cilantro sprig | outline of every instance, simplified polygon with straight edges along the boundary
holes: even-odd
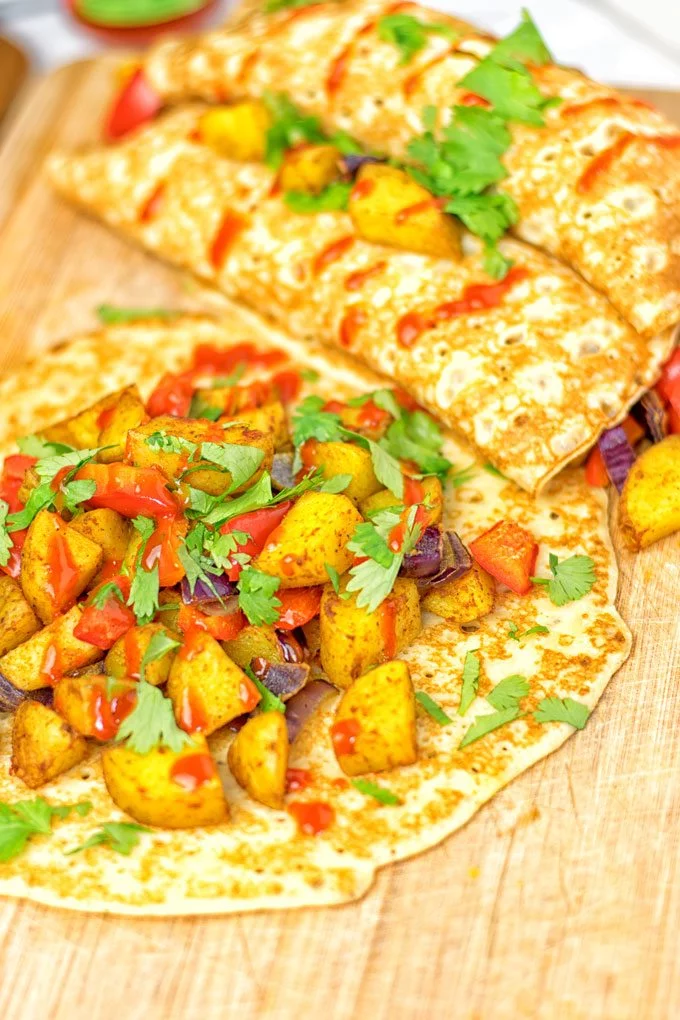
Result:
[[[136,702],[130,714],[124,718],[118,730],[117,739],[121,742],[126,742],[128,747],[142,755],[146,754],[154,748],[166,746],[176,753],[192,742],[190,736],[176,724],[171,701],[163,695],[159,688],[150,684],[145,680],[140,680],[136,686]]]
[[[82,802],[72,805],[52,805],[42,797],[37,797],[33,800],[25,800],[10,804],[0,803],[0,862],[5,862],[20,854],[34,836],[51,834],[53,818],[65,819],[73,810],[82,817],[88,814],[92,807],[90,802]]]
[[[586,705],[571,698],[547,697],[540,702],[533,714],[534,719],[539,723],[564,722],[578,729],[583,729],[590,715],[590,711]]]
[[[257,626],[274,624],[278,619],[282,602],[274,595],[279,588],[281,582],[279,578],[258,570],[251,566],[245,566],[239,576],[238,586],[239,594],[238,598],[239,606],[242,610],[251,624]]]
[[[531,577],[534,584],[546,587],[551,601],[557,606],[562,606],[570,602],[578,600],[588,594],[596,582],[595,565],[591,557],[584,555],[573,555],[561,561],[555,554],[549,553],[549,568],[553,576],[552,578]]]
[[[313,214],[321,212],[346,210],[352,186],[351,182],[334,181],[317,194],[292,190],[285,192],[283,198],[286,205],[294,212],[301,214]]]
[[[410,62],[414,55],[426,46],[428,35],[436,34],[452,41],[458,37],[458,33],[449,25],[442,23],[428,23],[409,14],[395,13],[382,16],[378,23],[378,35],[381,40],[394,44],[399,50],[401,55],[400,63],[404,65]]]
[[[133,578],[127,603],[133,610],[138,624],[142,625],[151,621],[159,607],[159,568],[156,562],[149,571],[143,566],[143,559],[147,543],[156,529],[155,521],[150,518],[139,516],[132,520],[132,525],[140,536],[139,546],[136,553],[133,572]]]
[[[461,694],[460,703],[458,711],[459,716],[465,715],[470,706],[476,698],[478,689],[480,674],[480,661],[475,652],[467,651],[465,658],[463,668]]]
[[[128,856],[138,844],[140,834],[153,832],[148,828],[135,823],[123,822],[111,822],[105,824],[82,844],[66,852],[68,856],[99,846],[103,845],[120,854]]]
[[[415,522],[417,505],[408,508],[388,509],[375,514],[370,522],[363,522],[357,525],[347,548],[358,556],[365,557],[364,561],[352,567],[349,572],[350,577],[346,587],[347,592],[356,593],[356,605],[372,614],[391,592],[405,555],[413,549],[420,535],[421,525]],[[405,525],[400,551],[393,551],[388,544],[390,534],[399,525]]]

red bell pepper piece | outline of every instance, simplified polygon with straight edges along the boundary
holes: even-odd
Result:
[[[194,606],[182,604],[179,611],[178,620],[178,627],[185,634],[196,631],[206,632],[216,639],[223,641],[233,640],[246,624],[245,615],[240,611],[219,615],[210,615],[203,613]]]
[[[101,583],[93,592],[88,604],[84,608],[80,619],[74,630],[74,635],[79,639],[106,651],[136,623],[134,612],[118,598],[116,594],[111,594],[101,608],[93,604],[93,599],[103,586]],[[125,600],[129,597],[130,587],[130,578],[123,575],[118,575],[105,582],[117,584]]]
[[[496,579],[518,594],[526,594],[531,588],[531,577],[534,573],[538,550],[538,545],[531,533],[513,521],[501,520],[490,529],[473,541],[469,546],[471,554],[479,565]]]
[[[302,384],[302,380],[299,372],[292,370],[286,370],[278,373],[273,376],[271,382],[281,401],[285,404],[292,402],[299,394]]]
[[[677,348],[662,370],[662,374],[661,378],[657,384],[657,390],[662,399],[670,405],[677,415],[680,415],[680,348]]]
[[[277,591],[276,596],[282,604],[279,614],[279,618],[275,625],[278,629],[291,630],[305,624],[319,614],[322,591],[322,586],[293,589],[286,589]]]
[[[3,465],[2,475],[0,479],[0,499],[4,500],[8,505],[10,513],[15,513],[23,509],[23,504],[19,498],[18,493],[23,481],[25,472],[36,463],[36,458],[18,454],[6,458]],[[11,534],[12,547],[10,553],[8,563],[0,569],[9,576],[15,578],[19,576],[21,560],[21,552],[27,533],[26,529]]]
[[[586,479],[589,484],[596,487],[606,487],[610,481],[600,449],[596,445],[589,455],[586,464]],[[630,414],[622,424],[626,436],[632,446],[645,435],[644,429]]]
[[[154,119],[163,107],[163,100],[150,83],[140,67],[130,78],[118,94],[108,115],[104,130],[104,137],[108,142],[121,138],[140,126]]]
[[[150,416],[155,417],[163,415],[170,415],[178,417],[184,417],[188,415],[195,386],[192,373],[174,374],[166,373],[161,379],[147,401],[146,409]]]
[[[260,553],[270,535],[279,525],[291,507],[293,501],[286,501],[274,506],[267,507],[240,515],[225,523],[220,529],[221,535],[240,531],[250,536],[246,542],[238,546],[238,552],[247,554],[254,557]],[[237,581],[242,568],[236,563],[227,573],[229,581]]]
[[[95,464],[89,463],[80,468],[76,475],[77,480],[93,480],[96,485],[96,492],[88,502],[91,508],[111,508],[125,517],[133,518],[139,515],[156,518],[175,516],[179,514],[179,505],[167,487],[167,479],[157,467],[143,468],[118,463],[110,464]]]
[[[178,557],[178,553],[188,529],[188,522],[183,518],[172,518],[166,517],[159,520],[155,529],[146,544],[141,563],[145,570],[152,570],[157,563],[159,568],[159,583],[161,587],[170,587],[179,583],[185,575],[185,569]]]

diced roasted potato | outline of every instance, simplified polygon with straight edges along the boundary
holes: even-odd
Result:
[[[0,657],[0,671],[15,687],[29,691],[52,685],[64,676],[101,659],[103,654],[100,649],[75,637],[73,631],[81,619],[82,609],[75,605],[69,612],[56,618],[52,623],[34,634],[20,645]]]
[[[103,463],[111,463],[122,459],[125,451],[126,436],[128,431],[141,425],[147,417],[145,407],[136,385],[129,387],[121,392],[115,405],[101,414],[99,420],[99,424],[101,429],[97,445],[101,447],[110,447],[110,449],[105,449],[98,455],[97,460]]]
[[[71,528],[58,515],[42,509],[36,516],[29,527],[22,553],[20,580],[24,594],[40,619],[45,623],[53,621],[64,609],[68,608],[94,577],[103,561],[102,547],[83,534]]]
[[[117,561],[122,561],[125,555],[133,528],[128,521],[115,511],[107,508],[102,508],[84,512],[68,524],[70,529],[79,533],[98,545],[103,551],[104,562]]]
[[[331,732],[334,749],[341,768],[348,775],[354,776],[369,772],[378,772],[413,763],[417,758],[416,735],[416,707],[414,691],[407,664],[397,659],[377,667],[357,679],[341,698]]]
[[[256,713],[239,731],[228,750],[228,764],[235,779],[251,798],[272,808],[282,808],[285,791],[289,744],[287,727],[284,714],[276,711]]]
[[[356,526],[362,519],[352,502],[344,495],[319,492],[307,492],[302,495],[270,536],[263,550],[255,559],[253,565],[259,570],[281,578],[281,588],[294,588],[322,584],[327,581],[326,562],[342,574],[352,563],[353,555],[346,547]]]
[[[303,630],[308,652],[311,656],[315,656],[320,651],[320,618],[316,616],[302,627]]]
[[[321,664],[331,682],[341,688],[346,688],[369,668],[391,658],[415,639],[421,630],[419,595],[415,580],[398,578],[391,593],[373,614],[357,606],[355,593],[348,600],[335,593],[330,584],[324,588],[320,612]]]
[[[443,211],[434,196],[419,184],[406,172],[395,167],[377,164],[364,164],[357,176],[357,182],[350,196],[348,208],[358,234],[369,241],[447,259],[459,260],[461,256],[460,231],[457,222]]]
[[[199,120],[198,133],[201,140],[221,155],[232,160],[248,162],[261,162],[265,156],[267,132],[271,124],[271,117],[264,103],[254,100],[249,100],[226,106],[217,106],[207,111]]]
[[[169,630],[173,632],[178,632],[178,624],[179,612],[181,605],[181,600],[179,594],[171,590],[166,589],[159,592],[159,602],[160,608],[156,617],[157,621]]]
[[[122,637],[118,639],[108,652],[105,661],[106,671],[111,677],[139,679],[142,660],[154,635],[162,633],[171,638],[172,634],[161,622],[150,622],[150,623],[130,628]],[[144,672],[145,680],[156,687],[167,681],[176,653],[172,648],[162,656],[146,666]]]
[[[177,753],[165,746],[154,749],[143,756],[125,745],[106,748],[102,754],[103,773],[107,789],[116,805],[141,824],[177,829],[219,824],[228,820],[229,811],[217,770],[204,737],[196,735],[190,743]]]
[[[206,442],[219,445],[239,445],[257,448],[263,452],[262,461],[251,477],[233,492],[238,493],[249,487],[259,478],[263,471],[271,468],[273,458],[274,444],[272,434],[252,429],[246,425],[234,424],[226,429],[216,423],[199,419],[182,419],[171,416],[160,416],[129,432],[127,440],[127,454],[133,464],[140,467],[156,466],[169,478],[175,478],[188,468],[189,452],[175,453],[149,446],[145,440],[158,431],[198,446]],[[232,480],[230,473],[217,467],[191,471],[190,485],[212,495],[219,495],[231,486]],[[196,461],[202,464],[208,462]]]
[[[39,702],[27,699],[20,704],[13,718],[11,774],[16,776],[33,789],[41,786],[83,761],[88,752],[86,741],[74,731],[55,711]]]
[[[238,421],[246,424],[252,429],[273,435],[275,451],[290,446],[290,439],[286,414],[283,404],[279,401],[271,401],[259,407],[245,410],[230,416],[224,416],[219,419],[219,425],[232,421]],[[211,394],[217,392],[213,390],[205,390],[205,394]],[[206,395],[206,402],[211,403],[211,399]]]
[[[315,195],[320,193],[332,182],[340,178],[340,152],[333,144],[308,144],[289,149],[285,156],[279,172],[279,181],[282,192],[295,191]]]
[[[241,668],[249,667],[253,658],[260,657],[264,658],[269,662],[280,663],[284,661],[283,652],[273,627],[263,626],[246,625],[234,639],[222,643],[223,647],[229,658]]]
[[[124,394],[128,393],[131,388],[127,388],[107,395],[89,406],[77,415],[59,422],[41,431],[40,435],[50,441],[68,444],[80,449],[91,449],[100,445],[100,435],[107,422],[108,417],[114,410],[122,399]]]
[[[200,732],[210,734],[238,716],[250,711],[257,705],[261,697],[256,687],[247,675],[230,659],[217,641],[209,634],[197,631],[188,634],[171,667],[168,683],[167,692],[172,701],[176,719],[179,725],[188,732]]]
[[[619,505],[619,517],[622,533],[627,544],[633,549],[643,549],[680,529],[680,435],[670,435],[660,442],[649,447],[634,463],[625,482]]]
[[[495,597],[495,580],[474,561],[472,568],[460,578],[448,581],[430,589],[424,596],[422,602],[423,608],[458,624],[464,624],[476,620],[492,611]]]
[[[24,595],[18,582],[6,575],[0,573],[0,656],[18,646],[39,630],[41,625],[30,604]]]
[[[422,499],[420,497],[415,501],[424,503],[426,515],[425,525],[434,525],[441,521],[443,509],[443,492],[441,483],[437,477],[429,476],[422,479],[417,482],[421,490]],[[389,489],[382,489],[361,501],[359,507],[364,517],[368,517],[373,512],[395,506],[400,502]]]
[[[136,699],[137,681],[124,679],[118,680],[99,674],[86,675],[61,678],[54,688],[54,708],[69,724],[80,735],[105,741],[113,739],[116,735],[121,722],[133,709]]]
[[[371,452],[351,442],[321,442],[311,439],[304,444],[301,451],[304,468],[321,467],[325,478],[330,478],[342,474],[351,475],[351,480],[343,494],[356,502],[362,501],[383,487],[374,473]],[[400,502],[393,496],[394,503]]]

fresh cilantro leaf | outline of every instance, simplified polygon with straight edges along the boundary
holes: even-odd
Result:
[[[522,22],[516,29],[503,39],[499,41],[491,52],[491,57],[502,62],[509,58],[539,66],[552,62],[553,58],[531,16],[527,10],[522,9]]]
[[[293,442],[296,448],[309,439],[314,438],[321,442],[339,441],[342,437],[340,416],[334,413],[322,410],[326,402],[323,398],[316,395],[310,395],[299,404],[292,417]]]
[[[246,566],[240,573],[238,584],[239,592],[239,606],[245,614],[250,623],[256,626],[271,625],[277,621],[282,603],[275,595],[280,585],[280,579],[256,569],[251,566]]]
[[[50,804],[40,796],[31,801],[22,801],[13,805],[12,809],[19,818],[37,834],[48,834],[51,830],[51,822],[54,813]]]
[[[96,489],[96,484],[94,480],[74,480],[63,485],[61,490],[64,502],[64,508],[73,515],[80,504],[90,499],[95,495]]]
[[[390,414],[393,418],[398,419],[405,413],[404,409],[399,405],[393,390],[387,388],[383,388],[350,399],[346,402],[349,407],[355,407],[362,406],[369,402],[373,402],[376,406]]]
[[[396,805],[401,804],[401,799],[391,791],[369,780],[361,778],[355,778],[351,780],[352,785],[361,793],[374,799],[384,805]]]
[[[136,686],[136,702],[130,714],[124,718],[120,725],[117,737],[118,741],[127,741],[127,745],[134,751],[142,755],[146,754],[155,747],[167,746],[176,753],[192,741],[189,735],[176,724],[171,701],[165,697],[158,687],[153,686],[146,681],[140,680]]]
[[[242,562],[242,556],[246,561],[251,557],[239,552],[240,547],[246,544],[251,536],[241,531],[231,531],[224,534],[217,532],[210,532],[206,530],[203,542],[203,546],[206,553],[212,560],[218,570],[224,571],[233,567],[236,562]],[[239,556],[238,560],[234,559],[234,555]]]
[[[400,418],[392,423],[379,445],[385,449],[396,459],[412,461],[417,465],[421,473],[445,478],[452,466],[450,461],[441,454],[443,439],[440,428],[431,416],[421,411],[403,412]]]
[[[299,372],[301,378],[305,381],[314,383],[320,380],[320,376],[319,372],[314,369],[304,369]]]
[[[342,492],[348,487],[352,480],[352,476],[347,474],[338,474],[322,481],[317,485],[314,486],[315,491],[336,494]]]
[[[531,577],[532,583],[547,587],[550,599],[556,606],[562,606],[572,601],[576,601],[589,593],[595,583],[594,561],[587,555],[573,555],[560,562],[556,555],[551,553],[549,557],[549,567],[553,575],[553,579],[547,579],[536,577]]]
[[[472,724],[464,735],[459,745],[459,750],[465,747],[504,725],[517,719],[520,715],[520,710],[516,707],[512,707],[505,710],[479,716]]]
[[[65,818],[73,809],[83,815],[91,806],[87,801],[81,804],[52,806],[43,797],[37,797],[33,800],[20,801],[11,805],[0,803],[0,862],[6,862],[23,851],[28,841],[35,835],[48,835],[51,831],[53,817]]]
[[[467,651],[463,666],[461,696],[458,712],[461,716],[465,714],[477,695],[480,672],[480,662],[478,657],[475,652]]]
[[[483,465],[483,469],[492,475],[501,479],[506,480],[506,476],[501,473],[494,465],[488,462]]]
[[[263,8],[265,13],[275,13],[284,10],[302,8],[315,5],[324,2],[324,0],[266,0],[265,4]]]
[[[178,317],[185,313],[180,310],[172,310],[160,308],[128,308],[115,306],[108,304],[103,304],[97,308],[97,314],[101,322],[106,325],[121,324],[144,319],[169,319]]]
[[[389,489],[398,499],[402,499],[404,494],[404,478],[400,462],[383,444],[366,439],[371,455],[373,470],[377,478],[385,488]]]
[[[31,490],[27,502],[22,510],[8,515],[6,525],[7,532],[11,533],[26,529],[41,510],[47,508],[53,504],[57,494],[47,481]]]
[[[250,667],[245,667],[244,671],[252,681],[260,693],[261,697],[258,707],[261,712],[276,711],[285,715],[286,708],[285,703],[266,686],[254,673]]]
[[[231,477],[231,484],[226,492],[231,493],[249,480],[259,468],[264,458],[264,451],[258,447],[235,444],[218,444],[210,442],[203,442],[201,446],[201,457],[210,463],[215,464],[229,473]]]
[[[104,447],[90,449],[80,450],[69,449],[67,452],[56,455],[51,455],[37,461],[33,469],[42,482],[51,482],[59,472],[68,467],[72,468],[73,472],[65,479],[70,481],[70,476],[78,469],[97,455]]]
[[[565,722],[578,729],[583,729],[590,715],[590,711],[587,706],[568,697],[561,699],[557,697],[547,697],[542,700],[533,714],[535,720],[540,723],[559,722]]]
[[[477,464],[473,463],[452,473],[448,476],[448,480],[454,489],[459,488],[467,484],[475,476]]]
[[[257,482],[245,492],[225,503],[226,495],[214,497],[199,494],[196,490],[191,490],[191,510],[201,516],[205,524],[217,527],[229,520],[247,512],[264,507],[273,501],[271,478],[268,472],[264,472]]]
[[[145,444],[152,449],[161,451],[167,453],[180,454],[187,453],[192,456],[198,448],[196,444],[180,437],[170,435],[164,431],[160,430],[154,432],[145,439]]]
[[[329,578],[334,591],[338,596],[340,593],[340,575],[336,568],[329,563],[325,563],[324,566],[326,572]]]
[[[444,711],[430,695],[423,691],[416,691],[415,696],[416,700],[427,713],[437,722],[442,726],[450,725],[453,721]]]
[[[58,455],[73,451],[75,448],[66,444],[58,443],[46,440],[36,435],[31,435],[18,439],[17,444],[19,449],[22,454],[40,459]]]
[[[237,385],[243,377],[247,371],[248,367],[247,362],[238,362],[233,370],[228,376],[218,377],[212,377],[210,384],[210,388],[217,389],[231,388]]]
[[[151,537],[155,529],[155,522],[150,518],[139,516],[132,521],[133,526],[141,537],[136,555],[130,593],[127,603],[134,611],[138,624],[144,624],[151,621],[159,607],[159,572],[158,563],[155,563],[151,571],[144,569],[142,562],[147,542]]]
[[[509,623],[508,634],[509,639],[519,642],[520,639],[519,630],[516,624],[512,621]]]
[[[216,421],[222,415],[223,411],[219,406],[208,404],[201,395],[195,393],[192,398],[188,414],[188,417],[194,419],[205,419],[211,421]]]
[[[181,646],[181,642],[174,639],[165,631],[157,631],[152,636],[145,652],[141,660],[139,674],[139,681],[143,681],[145,677],[145,669],[152,663],[160,659],[172,650]]]
[[[106,845],[112,850],[124,855],[129,855],[139,842],[139,833],[152,833],[151,829],[134,823],[122,822],[112,822],[104,824],[100,830],[96,832],[83,844],[69,851],[65,851],[68,856],[101,845]]]
[[[192,539],[195,535],[195,531],[190,533],[185,541],[177,550],[177,556],[185,570],[186,579],[192,595],[199,580],[214,594],[216,600],[223,601],[214,584],[213,577],[219,575],[219,570],[215,568],[208,558],[202,555],[202,545],[192,544]]]
[[[522,63],[511,57],[501,53],[497,55],[493,51],[458,82],[458,87],[469,90],[488,100],[494,108],[494,113],[507,120],[515,121],[540,127],[544,125],[542,112],[548,100],[537,87],[530,73]]]
[[[534,625],[525,631],[520,635],[520,639],[535,634],[550,634],[550,629],[543,625]]]
[[[52,487],[53,479],[65,468],[70,468],[61,484],[61,491],[66,497],[68,509],[74,509],[81,499],[90,497],[85,495],[85,487],[79,484],[75,490],[71,490],[70,507],[68,487],[79,468],[92,459],[104,448],[87,449],[78,451],[67,447],[66,452],[47,456],[37,461],[33,469],[42,483],[32,489],[25,506],[22,510],[8,516],[6,529],[9,533],[26,529],[41,510],[52,506],[58,494],[58,490]],[[91,496],[93,491],[90,485],[89,490]]]
[[[369,613],[374,612],[392,590],[404,557],[415,545],[421,532],[421,525],[414,523],[418,507],[414,505],[408,509],[401,549],[394,553],[387,544],[389,535],[395,526],[402,522],[402,514],[387,510],[375,515],[370,522],[363,522],[356,527],[351,540],[348,544],[348,549],[360,556],[368,557],[365,561],[351,568],[347,591],[357,593],[356,603],[359,608],[366,608]]]
[[[352,182],[335,181],[326,186],[320,193],[314,194],[298,191],[286,191],[283,197],[285,204],[294,212],[300,214],[309,214],[328,211],[346,210],[352,186]]]
[[[6,501],[0,499],[0,565],[5,566],[8,564],[13,544],[7,530],[7,517],[9,510],[9,506]]]
[[[399,49],[401,56],[400,64],[404,65],[410,62],[413,56],[425,47],[429,33],[440,35],[450,40],[457,39],[458,33],[449,25],[442,23],[428,23],[408,14],[395,13],[382,16],[378,22],[378,35],[381,40],[393,44]]]
[[[302,143],[320,143],[325,141],[326,137],[317,118],[300,112],[286,95],[264,91],[263,99],[270,115],[272,122],[267,131],[265,151],[265,163],[273,169],[279,169],[286,151]]]
[[[88,603],[99,610],[103,609],[108,601],[113,598],[118,599],[122,604],[124,601],[124,596],[118,584],[114,582],[107,582],[98,590],[94,592]]]
[[[520,675],[511,675],[500,681],[487,696],[486,700],[499,712],[513,707],[517,707],[520,700],[528,695],[530,686],[526,678]]]
[[[347,548],[358,556],[367,557],[375,561],[382,567],[389,568],[392,564],[396,554],[389,548],[385,534],[385,528],[380,528],[379,525],[386,525],[388,529],[397,526],[401,519],[401,508],[394,512],[389,510],[380,512],[369,522],[363,522],[357,525]]]

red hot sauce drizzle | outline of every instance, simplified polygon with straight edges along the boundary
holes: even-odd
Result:
[[[62,678],[64,671],[63,665],[59,648],[55,643],[50,643],[46,648],[42,660],[40,670],[40,678],[45,686],[53,686]]]
[[[69,548],[66,536],[66,528],[55,518],[58,529],[49,543],[46,591],[51,601],[53,609],[58,612],[66,611],[75,601],[79,579],[79,572]]]
[[[191,792],[214,779],[217,775],[216,767],[210,755],[206,753],[197,753],[180,757],[172,766],[170,770],[170,778],[187,792]]]
[[[140,222],[145,223],[149,222],[155,218],[159,213],[163,203],[166,185],[162,182],[158,184],[140,210],[139,217]]]
[[[339,329],[339,337],[340,345],[345,348],[349,348],[353,346],[360,329],[368,320],[367,312],[360,305],[353,305],[346,312],[341,321]]]
[[[359,290],[365,282],[374,276],[379,275],[386,267],[386,261],[380,261],[371,266],[363,270],[358,270],[350,274],[346,277],[344,285],[347,290],[352,291]]]
[[[210,252],[210,261],[214,268],[219,269],[223,266],[231,248],[240,233],[245,229],[247,222],[245,218],[237,213],[227,209],[223,217],[219,228],[213,240]]]
[[[293,802],[289,804],[288,811],[296,821],[301,832],[306,835],[316,835],[324,831],[333,824],[335,817],[333,808],[326,802],[311,802]]]
[[[314,259],[312,268],[315,275],[319,275],[324,270],[334,262],[340,259],[354,244],[354,238],[348,235],[333,242],[321,251]]]
[[[394,217],[394,221],[396,225],[402,225],[412,216],[431,209],[442,209],[448,199],[442,198],[437,198],[433,196],[403,208],[396,213]]]
[[[191,685],[187,685],[182,694],[179,724],[182,729],[189,733],[205,731],[208,725],[208,721],[203,701]]]
[[[626,150],[632,143],[638,141],[668,149],[674,149],[680,147],[680,134],[652,136],[640,135],[627,132],[622,135],[608,148],[599,153],[589,164],[581,175],[576,184],[576,191],[582,194],[588,192],[599,177],[610,169],[613,164]]]
[[[356,739],[361,731],[361,726],[358,720],[354,718],[348,718],[337,721],[331,726],[331,738],[336,755],[345,755],[354,753]]]
[[[136,700],[136,692],[131,690],[122,691],[119,695],[115,694],[109,699],[103,686],[93,688],[92,694],[91,711],[93,726],[93,736],[102,741],[108,741],[115,737],[122,721],[129,715],[133,708]]]

